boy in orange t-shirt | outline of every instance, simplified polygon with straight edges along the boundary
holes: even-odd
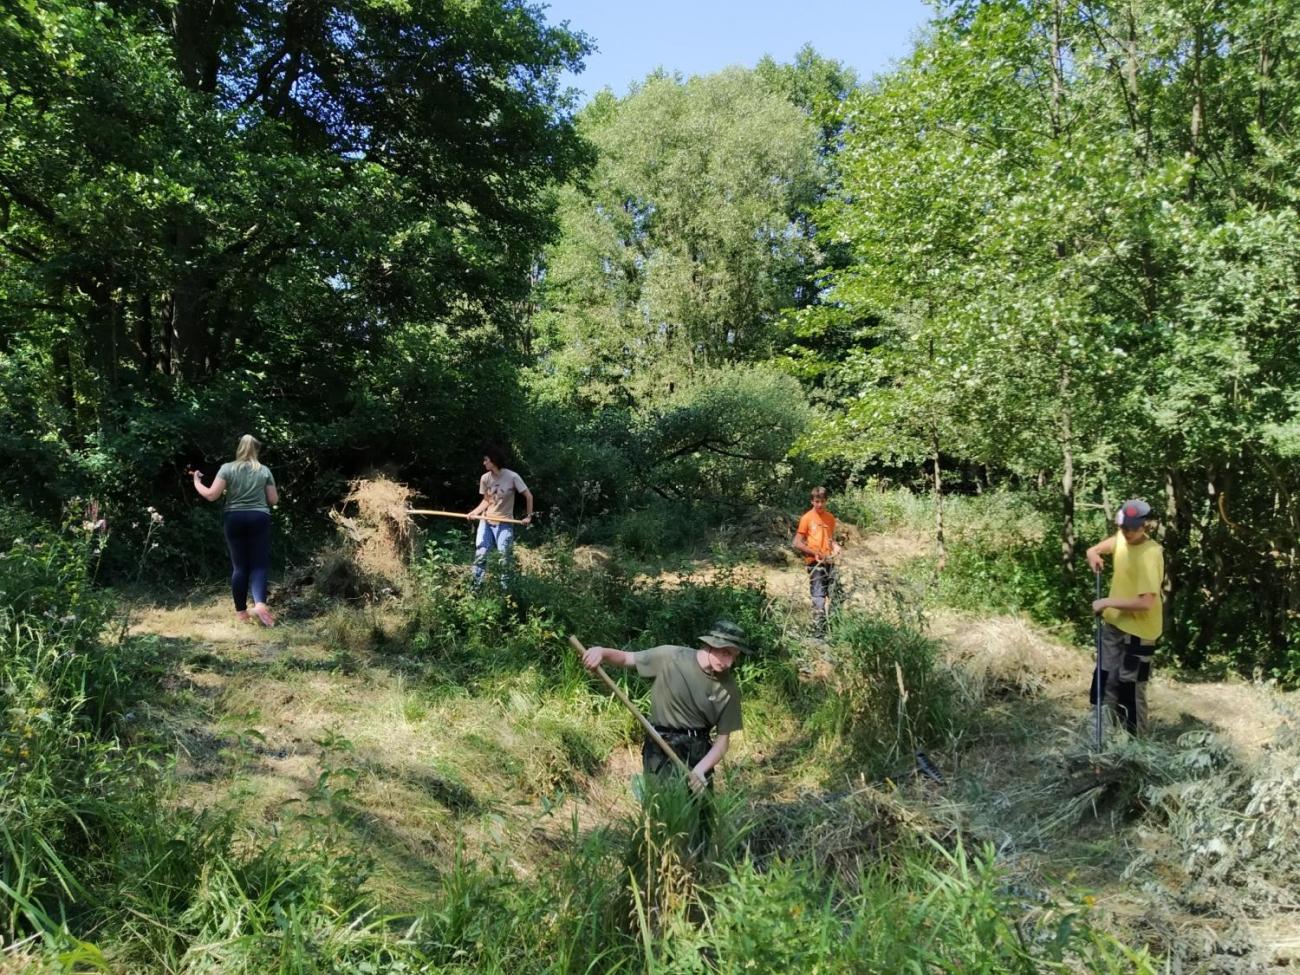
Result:
[[[803,555],[809,575],[813,614],[814,631],[820,635],[825,629],[829,596],[834,583],[834,559],[840,555],[841,548],[835,540],[836,519],[826,508],[828,493],[826,488],[819,486],[811,491],[812,508],[801,517],[793,542],[794,549]]]

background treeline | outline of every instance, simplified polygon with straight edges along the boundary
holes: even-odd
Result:
[[[0,15],[0,468],[11,535],[30,518],[54,519],[69,496],[97,497],[122,533],[148,504],[167,512],[166,563],[194,575],[218,538],[183,482],[186,464],[224,460],[240,432],[258,432],[286,492],[290,527],[318,526],[350,476],[384,463],[439,502],[466,501],[484,440],[509,441],[544,508],[569,530],[635,539],[675,530],[687,541],[715,518],[757,503],[794,504],[813,475],[839,485],[877,475],[934,494],[1006,491],[1008,520],[1031,508],[1050,530],[1012,552],[952,553],[948,572],[984,559],[1013,558],[1032,568],[1053,613],[1078,615],[1090,586],[1080,555],[1118,499],[1143,494],[1162,512],[1171,587],[1171,648],[1187,665],[1225,658],[1241,669],[1295,678],[1300,584],[1295,483],[1300,440],[1297,220],[1300,2],[944,2],[911,56],[870,83],[813,53],[692,79],[655,74],[621,98],[605,91],[579,112],[558,79],[590,49],[584,35],[525,2],[15,2]]]

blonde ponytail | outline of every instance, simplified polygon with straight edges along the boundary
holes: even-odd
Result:
[[[258,457],[259,451],[262,445],[257,439],[250,434],[246,434],[240,438],[235,455],[235,463],[246,464],[255,471],[261,467]]]

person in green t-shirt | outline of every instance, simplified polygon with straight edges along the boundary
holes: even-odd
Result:
[[[651,692],[651,724],[692,771],[689,782],[696,792],[711,784],[712,772],[728,752],[731,734],[742,729],[741,698],[732,668],[740,655],[750,652],[745,634],[737,624],[722,620],[699,639],[699,648],[665,645],[638,652],[593,646],[587,649],[582,661],[590,671],[605,663],[635,669],[643,676],[654,680]],[[674,771],[671,761],[652,739],[646,739],[643,748],[643,768],[647,774],[666,774]]]
[[[266,604],[270,558],[271,506],[278,504],[279,496],[271,470],[257,460],[261,444],[251,435],[245,435],[239,440],[234,461],[222,465],[211,485],[203,486],[200,470],[193,471],[193,487],[203,498],[214,502],[225,495],[223,526],[232,565],[231,586],[237,618],[245,623],[251,619],[246,605],[250,589],[254,600],[253,615],[265,626],[274,626],[275,620]]]
[[[1102,616],[1100,674],[1094,676],[1092,701],[1096,702],[1097,685],[1100,681],[1103,701],[1121,720],[1131,734],[1143,734],[1147,723],[1147,685],[1150,679],[1152,655],[1163,628],[1163,604],[1164,560],[1162,546],[1148,535],[1153,515],[1147,502],[1134,498],[1123,503],[1117,515],[1119,531],[1086,550],[1089,567],[1096,573],[1102,572],[1105,556],[1113,556],[1112,581],[1108,596],[1093,600],[1093,612]]]

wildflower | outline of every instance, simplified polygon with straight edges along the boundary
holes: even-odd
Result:
[[[134,529],[138,528],[139,523],[137,522],[132,522],[131,524],[131,528]]]
[[[65,624],[75,622],[77,618],[75,614],[68,614],[60,618],[59,622]]]
[[[159,543],[155,542],[151,544],[150,548],[151,550],[155,549],[159,547]]]
[[[144,510],[148,513],[152,514],[156,512],[156,510],[153,506],[149,506]]]
[[[151,522],[156,525],[162,524],[164,520],[161,513],[151,509]]]

